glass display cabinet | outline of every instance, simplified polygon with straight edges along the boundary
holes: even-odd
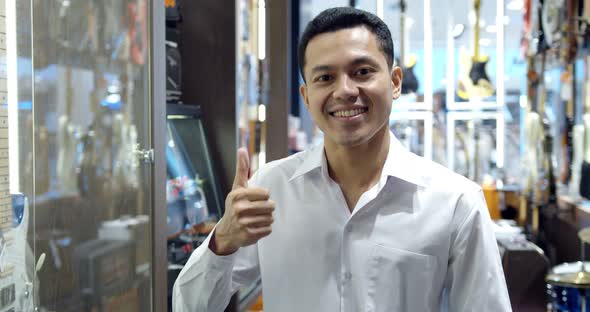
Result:
[[[156,131],[164,121],[164,109],[155,104],[164,102],[165,82],[154,78],[164,75],[163,53],[164,49],[163,28],[151,27],[152,23],[164,23],[164,6],[152,0],[31,1],[0,1],[0,178],[0,311],[162,311],[166,296],[159,289],[165,278],[165,265],[158,253],[165,250],[164,243],[159,244],[160,212],[157,204],[166,194],[158,191],[158,181],[153,177],[160,167],[163,150],[153,148],[164,142]]]
[[[504,155],[504,141],[503,133],[504,117],[503,112],[489,111],[455,111],[447,113],[447,125],[446,129],[447,133],[447,167],[465,176],[478,183],[483,181],[484,174],[492,173],[493,169],[503,167]]]
[[[390,116],[390,128],[396,137],[407,149],[416,154],[423,156],[428,159],[432,159],[433,119],[433,114],[429,111],[403,111],[393,110]]]

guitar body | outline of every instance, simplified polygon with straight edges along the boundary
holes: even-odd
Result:
[[[416,93],[419,87],[419,83],[417,78],[415,74],[414,73],[414,65],[406,67],[402,67],[402,91],[401,89],[402,94],[415,93]]]

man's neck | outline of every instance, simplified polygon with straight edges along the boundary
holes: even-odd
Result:
[[[341,146],[325,140],[325,151],[328,164],[329,172],[331,178],[340,185],[343,190],[348,189],[357,189],[367,190],[378,182],[389,151],[390,139],[389,128],[385,127],[377,133],[370,141],[357,146],[351,147]]]

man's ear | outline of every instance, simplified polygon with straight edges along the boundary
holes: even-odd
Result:
[[[300,87],[300,93],[304,101],[305,105],[309,112],[309,101],[308,97],[307,88],[306,84],[302,84]]]
[[[399,66],[394,66],[392,70],[391,77],[392,84],[393,88],[393,99],[396,99],[400,97],[401,93],[403,75],[402,70]]]

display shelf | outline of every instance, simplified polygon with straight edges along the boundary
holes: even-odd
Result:
[[[218,178],[214,171],[201,118],[201,109],[197,106],[167,104],[167,176],[168,236],[173,237],[200,224],[214,221],[220,218],[223,212],[221,193],[218,182]]]
[[[421,121],[424,123],[422,135],[423,149],[423,156],[428,159],[432,159],[432,151],[433,129],[433,117],[432,112],[428,111],[416,111],[396,110],[392,110],[389,120],[390,128],[394,126],[397,122],[404,121]]]
[[[456,124],[460,121],[481,121],[492,120],[496,122],[496,135],[495,139],[496,161],[496,168],[503,168],[504,158],[504,117],[503,112],[499,111],[452,111],[447,113],[447,162],[447,167],[453,170],[455,170],[456,136]],[[474,129],[474,131],[478,131],[478,129]],[[472,161],[470,159],[466,161]]]

